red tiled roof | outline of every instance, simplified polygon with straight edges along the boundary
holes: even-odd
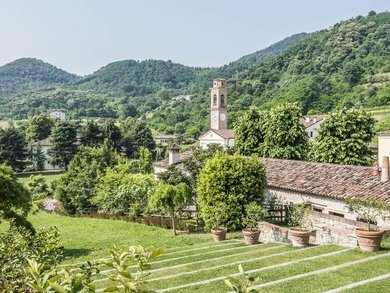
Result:
[[[313,195],[345,200],[350,198],[367,196],[373,198],[382,199],[390,203],[390,181],[383,183],[380,179],[380,175],[374,175],[372,171],[372,167],[332,164],[290,160],[264,158],[260,158],[266,168],[267,182],[268,187],[293,191]],[[157,167],[168,167],[168,159],[154,163]],[[181,160],[192,156],[192,152],[188,151],[181,155]],[[184,165],[179,163],[177,167],[183,171]]]
[[[390,181],[382,183],[380,179],[380,175],[374,175],[372,171],[372,167],[343,165],[320,163],[301,161],[261,158],[266,170],[268,186],[283,189],[315,195],[340,199],[347,199],[366,196],[373,198],[383,199],[390,203]]]

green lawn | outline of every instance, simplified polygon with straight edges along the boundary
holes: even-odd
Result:
[[[225,292],[229,291],[224,282],[225,276],[238,275],[238,267],[240,263],[248,274],[260,279],[255,285],[266,292],[325,292],[336,289],[329,292],[386,292],[390,283],[389,267],[390,257],[390,241],[385,239],[382,250],[375,253],[364,253],[359,250],[335,245],[313,246],[302,248],[295,248],[290,245],[279,243],[262,244],[247,246],[239,239],[241,233],[230,233],[228,241],[214,243],[210,234],[196,234],[173,237],[170,230],[121,221],[86,218],[74,218],[41,212],[29,218],[36,227],[57,226],[60,232],[65,250],[66,260],[60,265],[70,268],[79,266],[78,262],[97,259],[108,256],[107,249],[116,244],[152,246],[165,248],[166,252],[151,263],[146,281],[145,288],[160,292]],[[112,285],[107,277],[111,272],[107,266],[100,266],[100,274],[92,276],[96,287],[102,289]],[[130,267],[129,272],[136,273],[136,267]],[[0,229],[5,229],[7,224],[1,223]],[[369,279],[369,283],[358,283]],[[353,287],[343,289],[347,285]]]
[[[43,175],[46,179],[46,180],[50,187],[50,183],[54,180],[58,179],[63,175],[61,174],[47,174]],[[18,177],[18,180],[26,186],[30,179],[30,176],[24,176],[22,177]]]

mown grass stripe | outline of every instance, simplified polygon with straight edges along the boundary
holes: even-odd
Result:
[[[215,247],[222,246],[230,244],[237,242],[242,242],[242,240],[238,239],[229,239],[219,242],[212,241],[197,244],[193,244],[185,246],[180,247],[164,248],[163,249],[169,252],[164,254],[165,255],[166,255],[183,252],[187,251],[181,249],[190,246],[194,248],[187,250],[188,251],[194,250],[199,249],[197,250],[205,249],[211,247]],[[87,260],[82,262],[70,263],[58,265],[57,267],[61,268],[63,267],[64,268],[78,266],[85,264],[87,264]],[[93,261],[100,261],[104,259],[112,259],[109,257],[107,258],[102,258],[95,260],[90,260]],[[202,246],[206,246],[207,247],[202,247]]]
[[[156,269],[148,270],[150,273],[167,270],[168,269],[176,268],[180,268],[191,265],[206,262],[215,261],[221,259],[228,258],[234,256],[240,256],[260,251],[266,251],[282,247],[285,245],[276,245],[271,247],[267,247],[262,249],[248,251],[241,253],[231,254],[213,258],[203,260],[195,261],[189,263],[185,263],[166,267],[164,267]],[[93,283],[101,282],[109,280],[108,278],[103,278],[95,280],[94,279]],[[113,271],[114,270],[107,270],[105,271],[101,271],[100,274],[106,274]],[[260,246],[261,248],[261,245],[257,245]]]
[[[177,277],[185,275],[198,273],[206,271],[213,270],[220,268],[236,265],[252,262],[260,260],[277,256],[281,256],[286,254],[293,253],[310,250],[311,249],[316,248],[318,247],[312,246],[314,247],[310,247],[294,250],[285,251],[280,253],[276,253],[246,260],[242,260],[224,264],[196,270],[192,271],[184,272],[176,274],[160,277],[152,279],[147,279],[148,284],[149,283],[154,281],[168,279]]]
[[[336,255],[353,249],[349,248],[345,249],[328,253],[314,256],[302,259],[291,261],[284,263],[279,264],[261,268],[252,270],[246,272],[249,274],[265,270],[286,266],[297,263],[302,261],[306,261]],[[198,285],[204,285],[221,280],[223,280],[227,277],[224,276],[220,276],[222,277],[218,277],[200,281],[187,284],[158,290],[155,292],[164,292],[173,291]],[[239,273],[234,273],[236,274],[232,274],[229,276],[238,276],[241,274]]]
[[[341,292],[345,290],[350,289],[367,284],[373,282],[382,280],[390,278],[390,273],[388,274],[386,274],[378,276],[364,280],[357,282],[341,287],[323,292],[324,293],[336,293]]]
[[[256,289],[273,285],[284,282],[314,275],[328,272],[333,271],[353,265],[364,263],[373,260],[385,257],[390,255],[390,253],[384,253],[386,254],[382,254],[369,257],[349,262],[338,265],[331,267],[324,268],[319,270],[312,271],[305,273],[296,275],[281,279],[253,286],[248,289]],[[253,272],[249,271],[248,272],[249,274]]]

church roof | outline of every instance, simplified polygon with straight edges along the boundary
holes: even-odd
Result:
[[[232,129],[219,130],[215,129],[211,129],[208,131],[200,137],[200,139],[206,135],[211,132],[213,132],[219,136],[225,139],[233,139],[234,137],[234,130]]]

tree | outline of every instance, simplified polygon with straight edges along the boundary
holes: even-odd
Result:
[[[150,190],[155,186],[155,182],[154,175],[150,174],[133,174],[129,172],[127,163],[124,161],[112,167],[107,167],[105,171],[98,176],[98,182],[96,186],[96,191],[92,200],[99,210],[109,213],[123,215],[127,213],[133,216],[139,216],[145,213],[147,209]]]
[[[254,105],[241,116],[237,120],[234,126],[235,134],[235,144],[238,150],[241,154],[246,155],[256,154],[261,155],[262,153],[262,148],[264,141],[264,132],[263,125],[266,120],[265,112],[259,111]]]
[[[4,163],[10,166],[15,170],[23,170],[26,164],[26,149],[25,138],[22,132],[14,126],[10,126],[4,130],[0,128],[0,163]]]
[[[49,151],[51,158],[51,162],[56,165],[64,164],[66,170],[70,161],[71,161],[77,150],[76,140],[77,136],[76,126],[70,121],[66,120],[58,120],[55,125],[52,131],[51,140],[51,147]]]
[[[46,157],[44,153],[40,144],[38,143],[35,150],[33,150],[32,158],[34,167],[38,171],[43,171],[45,166],[46,161]]]
[[[151,152],[155,151],[156,145],[152,135],[150,128],[147,126],[145,122],[141,121],[137,121],[136,120],[134,124],[134,119],[128,118],[122,126],[122,133],[123,137],[122,141],[122,145],[125,149],[127,157],[134,158],[138,158],[140,154],[141,147],[147,148]]]
[[[308,138],[303,125],[300,121],[302,118],[301,108],[296,104],[289,104],[287,103],[276,107],[271,110],[268,117],[264,122],[264,130],[265,128],[263,154],[265,157],[285,159],[296,159],[301,160],[306,158],[308,149]]]
[[[78,152],[71,162],[68,170],[57,182],[55,188],[55,197],[60,201],[63,208],[68,214],[82,213],[88,210],[95,209],[96,207],[92,200],[95,193],[95,189],[98,182],[98,174],[100,173],[104,174],[107,167],[114,166],[118,161],[117,155],[106,145],[97,148],[81,146]]]
[[[92,120],[89,120],[82,126],[81,131],[80,140],[83,145],[90,146],[98,146],[102,144],[103,140],[102,133],[99,126],[96,122]]]
[[[117,151],[120,151],[121,147],[121,142],[122,136],[120,128],[115,124],[114,120],[110,119],[103,124],[102,131],[103,138],[107,141],[109,145]]]
[[[31,193],[32,197],[34,201],[37,200],[43,199],[49,197],[50,193],[49,187],[44,176],[40,175],[31,175],[28,183],[28,187]]]
[[[176,213],[181,212],[183,208],[187,206],[191,199],[191,195],[190,188],[184,183],[180,183],[177,185],[161,184],[155,189],[150,198],[149,201],[150,206],[154,209],[167,212],[170,216],[172,220],[173,233],[176,237],[177,234],[176,232],[175,223]]]
[[[23,184],[19,182],[15,175],[13,169],[0,163],[0,218],[9,220],[13,219],[15,220],[15,224],[19,226],[22,225],[32,229],[31,225],[26,219],[26,217],[31,208],[31,195],[29,191],[25,188]]]
[[[225,210],[222,216],[224,227],[230,230],[235,230],[242,227],[243,220],[245,216],[245,206],[253,202],[260,204],[263,202],[266,183],[265,169],[259,159],[254,156],[248,157],[244,157],[237,154],[232,155],[217,153],[214,158],[207,161],[204,168],[201,170],[197,188],[198,198],[198,202],[201,208],[201,216],[205,222],[207,230],[212,228],[212,218],[219,206],[226,206]]]
[[[54,121],[50,116],[42,114],[39,115],[35,116],[34,116],[28,120],[28,124],[26,132],[27,140],[30,142],[38,141],[46,138],[50,136],[52,128],[54,125]]]
[[[371,152],[368,146],[374,136],[373,128],[375,121],[370,114],[361,109],[345,109],[331,113],[322,123],[317,136],[315,137],[310,156],[313,161],[328,163],[359,165],[370,165],[372,161]]]

